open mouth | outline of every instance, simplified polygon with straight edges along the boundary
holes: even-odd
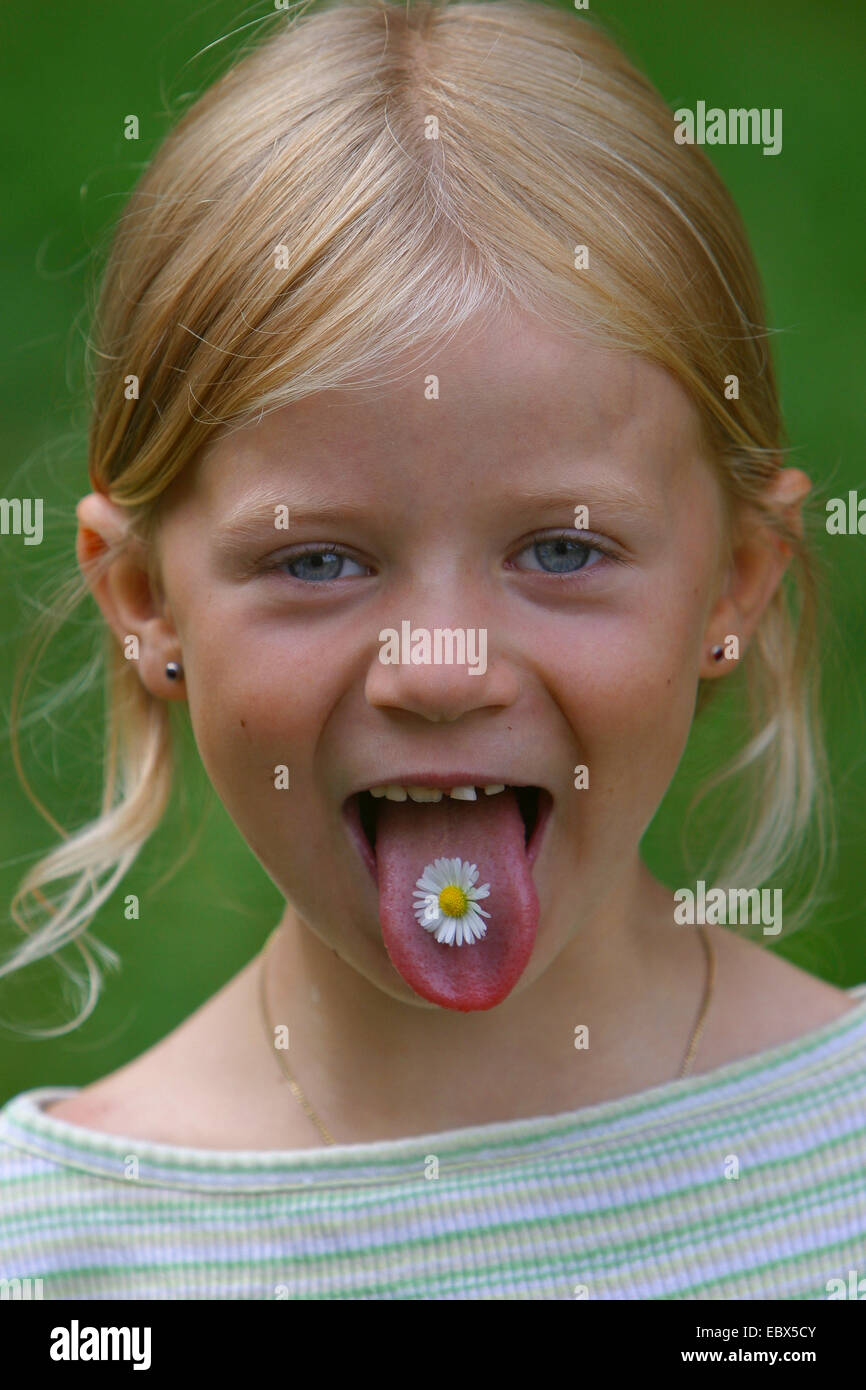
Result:
[[[381,800],[366,790],[350,796],[344,804],[343,811],[353,838],[372,876],[376,879],[376,827]],[[546,824],[552,809],[552,797],[544,787],[526,785],[505,785],[504,793],[514,793],[523,822],[527,861],[531,865],[537,856]]]

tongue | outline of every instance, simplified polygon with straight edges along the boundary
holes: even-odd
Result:
[[[502,1002],[518,981],[531,955],[538,923],[539,906],[526,855],[524,825],[514,790],[508,788],[490,797],[482,793],[475,802],[454,800],[446,795],[436,803],[377,801],[376,846],[380,920],[386,949],[396,969],[419,996],[444,1007],[461,1011],[486,1010]],[[416,918],[414,892],[419,877],[438,858],[460,859],[479,868],[475,888],[489,884],[490,893],[478,902],[490,916],[482,919],[487,935],[463,945],[441,943]]]

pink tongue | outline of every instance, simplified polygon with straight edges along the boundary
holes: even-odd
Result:
[[[513,989],[529,960],[538,926],[539,906],[526,855],[524,824],[513,789],[488,796],[481,790],[475,802],[455,801],[446,795],[437,803],[378,801],[375,849],[378,875],[380,920],[386,949],[394,966],[417,994],[441,1006],[461,1011],[484,1010],[499,1004]],[[475,888],[488,884],[491,892],[478,902],[491,916],[481,919],[487,929],[484,938],[460,945],[439,943],[417,918],[413,908],[424,900],[413,897],[419,877],[438,858],[460,859],[479,868]]]

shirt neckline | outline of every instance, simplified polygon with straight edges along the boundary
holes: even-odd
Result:
[[[327,1181],[348,1174],[347,1183],[355,1183],[364,1171],[390,1169],[397,1177],[432,1155],[449,1162],[449,1171],[502,1162],[505,1150],[519,1159],[528,1146],[543,1143],[547,1152],[598,1136],[603,1131],[626,1132],[664,1117],[671,1105],[680,1113],[685,1105],[694,1117],[724,1103],[729,1088],[751,1081],[750,1097],[779,1087],[782,1072],[803,1076],[821,1071],[834,1044],[854,1048],[866,1041],[866,986],[865,982],[844,991],[858,1004],[843,1015],[796,1038],[713,1069],[575,1110],[378,1141],[295,1150],[226,1150],[177,1145],[91,1130],[45,1113],[42,1106],[83,1089],[75,1086],[45,1086],[18,1093],[0,1109],[0,1141],[65,1166],[128,1182],[122,1166],[131,1153],[148,1169],[147,1182],[162,1186],[193,1186],[206,1175],[270,1175],[269,1188],[281,1174],[280,1187],[302,1186],[319,1177]],[[818,1049],[822,1056],[809,1058]]]

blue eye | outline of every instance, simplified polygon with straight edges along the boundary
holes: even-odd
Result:
[[[536,569],[549,574],[566,575],[575,573],[584,568],[588,568],[598,561],[589,562],[592,555],[603,557],[611,555],[605,548],[577,539],[573,533],[564,533],[537,540],[520,552],[520,555],[531,554],[536,563],[520,568]]]
[[[332,547],[318,547],[276,561],[273,569],[288,570],[292,578],[302,581],[321,582],[345,577],[344,565],[355,565],[356,571],[363,574],[366,569],[344,553]]]

